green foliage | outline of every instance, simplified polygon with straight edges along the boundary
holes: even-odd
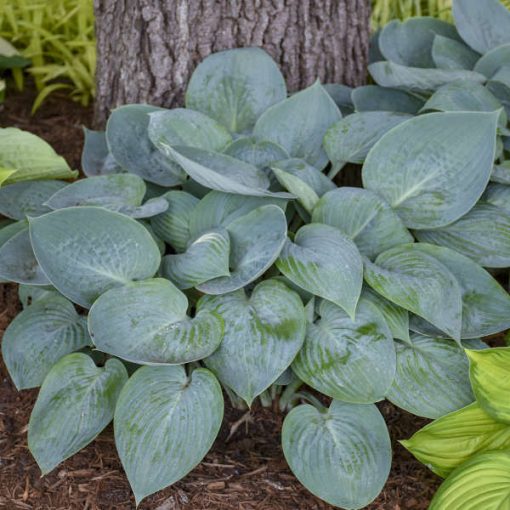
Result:
[[[70,184],[61,179],[62,162],[38,142],[4,158],[14,180],[28,163],[42,173],[37,181],[7,182],[0,192],[0,212],[14,221],[0,228],[0,278],[21,283],[20,296],[26,308],[7,329],[3,346],[7,367],[19,388],[43,385],[29,428],[29,445],[44,473],[91,440],[115,414],[115,442],[137,502],[183,477],[204,457],[218,433],[223,413],[222,387],[235,404],[251,406],[257,397],[265,405],[286,386],[279,405],[286,411],[305,399],[284,419],[282,446],[292,471],[309,490],[332,505],[353,509],[369,504],[384,486],[391,462],[391,446],[385,422],[374,404],[385,398],[419,416],[439,419],[404,444],[438,473],[455,477],[448,486],[457,487],[457,468],[475,452],[509,447],[507,384],[496,385],[507,361],[478,339],[510,327],[510,296],[484,267],[510,267],[506,169],[510,161],[505,91],[502,71],[507,53],[491,47],[488,20],[471,30],[472,0],[458,0],[458,30],[478,49],[485,45],[484,57],[464,43],[451,24],[419,18],[408,24],[391,24],[381,32],[381,51],[389,61],[371,64],[372,75],[380,84],[354,90],[351,99],[341,86],[324,87],[318,82],[288,98],[280,72],[267,54],[258,49],[229,50],[205,59],[192,77],[185,108],[169,110],[148,105],[125,105],[113,111],[104,133],[87,131],[82,166],[87,178]],[[346,162],[360,163],[364,188],[337,187],[333,179]],[[65,430],[68,414],[88,416],[71,440]],[[90,344],[109,361],[97,368],[88,353],[69,354]],[[328,409],[314,395],[296,390],[304,383],[333,401]],[[490,457],[487,473],[497,472],[505,459]],[[448,487],[438,492],[435,509],[450,499]],[[126,384],[122,368],[125,363],[133,374]],[[495,0],[486,0],[489,22]],[[8,134],[26,140],[26,134],[13,129]]]

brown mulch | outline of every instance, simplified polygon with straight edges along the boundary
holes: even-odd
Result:
[[[313,496],[303,488],[288,469],[280,447],[280,433],[283,416],[278,411],[256,407],[246,421],[227,439],[233,426],[246,413],[231,408],[227,403],[223,427],[212,449],[201,464],[181,481],[143,501],[139,510],[324,510],[333,508]],[[136,507],[116,452],[111,427],[107,428],[94,442],[43,478],[27,448],[26,433],[29,416],[38,390],[17,392],[10,380],[4,366],[0,361],[0,508],[10,509],[59,510],[128,510]],[[83,108],[60,95],[51,96],[33,118],[29,114],[34,94],[31,90],[20,93],[11,93],[0,113],[0,126],[14,126],[31,131],[43,137],[75,168],[79,168],[82,142],[81,125],[91,126],[91,110]],[[381,495],[367,508],[374,510],[426,509],[441,480],[415,460],[397,441],[410,436],[427,422],[384,402],[379,407],[389,427],[394,443],[394,457],[390,477]],[[16,285],[0,285],[0,336],[19,310]]]

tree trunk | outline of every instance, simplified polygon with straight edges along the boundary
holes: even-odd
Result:
[[[370,0],[95,0],[98,57],[95,119],[98,125],[104,123],[110,109],[121,104],[142,102],[169,107],[183,104],[183,94],[195,65],[212,52],[236,47],[259,46],[267,50],[280,66],[286,78],[289,90],[294,91],[308,86],[318,78],[324,83],[336,82],[354,86],[362,84],[365,78],[368,51]]]

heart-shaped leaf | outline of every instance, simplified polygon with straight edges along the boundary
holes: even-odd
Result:
[[[423,100],[413,95],[402,90],[382,87],[375,85],[368,85],[355,88],[352,92],[352,100],[357,112],[378,111],[401,112],[399,113],[417,114],[423,105]]]
[[[73,207],[55,211],[30,221],[30,236],[36,258],[50,281],[59,291],[74,302],[88,308],[96,298],[110,288],[128,283],[132,280],[144,279],[153,276],[160,264],[160,253],[158,247],[147,229],[134,220],[126,216],[97,207]]]
[[[333,400],[329,408],[322,413],[310,405],[301,405],[291,410],[285,419],[282,432],[282,444],[285,457],[292,471],[299,480],[310,492],[332,505],[343,508],[358,509],[368,505],[381,491],[389,474],[391,462],[391,447],[389,435],[384,420],[375,405],[356,405]]]
[[[425,243],[416,243],[415,249],[432,256],[447,268],[455,277],[460,286],[462,295],[462,319],[461,338],[472,338],[483,337],[503,331],[510,328],[510,296],[488,272],[468,258],[448,248],[436,246]],[[411,329],[434,337],[437,333],[442,336],[435,328],[418,317],[414,317],[411,323]]]
[[[437,229],[416,231],[415,234],[419,241],[447,247],[470,258],[482,266],[489,268],[505,268],[510,267],[510,214],[503,209],[487,203],[478,203],[472,210],[455,222],[447,226]]]
[[[363,185],[382,196],[396,211],[408,227],[417,229],[436,228],[452,223],[470,210],[482,194],[488,182],[492,168],[496,143],[496,130],[499,112],[447,112],[429,114],[414,118],[388,132],[371,150],[363,167]]]
[[[478,452],[489,450],[510,449],[510,427],[506,424],[495,420],[484,411],[476,401],[468,406],[444,416],[427,425],[414,434],[409,440],[401,441],[402,445],[406,448],[421,462],[427,466],[435,473],[444,478],[448,476],[452,471]]]
[[[382,400],[392,383],[395,373],[395,348],[390,331],[382,315],[373,308],[360,302],[356,312],[356,319],[352,320],[342,309],[327,301],[322,301],[318,310],[319,319],[308,325],[306,337],[303,347],[292,365],[293,370],[301,380],[322,393],[345,402],[365,404]]]
[[[328,83],[323,85],[324,90],[328,93],[340,110],[343,115],[348,115],[354,112],[354,107],[351,96],[354,90],[354,89],[346,85],[337,83]]]
[[[86,319],[78,315],[71,302],[55,293],[53,293],[38,300],[29,306],[14,319],[5,331],[2,343],[2,356],[11,377],[18,390],[40,386],[53,365],[63,356],[91,344],[90,338],[87,331]]]
[[[32,181],[20,182],[0,188],[0,214],[7,217],[17,220],[24,220],[27,216],[34,217],[49,212],[51,209],[44,204],[53,194],[67,185],[65,182],[54,180],[43,180],[41,181]]]
[[[506,43],[510,43],[510,13],[506,7],[498,0],[454,0],[452,7],[452,11],[456,27],[462,38],[468,45],[479,53],[483,54],[496,47]]]
[[[460,41],[439,35],[434,36],[432,48],[432,59],[436,68],[446,70],[474,70],[479,71],[474,67],[480,56],[479,54]]]
[[[359,188],[341,187],[327,193],[318,201],[311,218],[313,222],[326,224],[337,228],[348,237],[354,241],[361,254],[371,258],[388,249],[401,244],[413,242],[413,238],[400,219],[387,203],[373,192]]]
[[[84,127],[84,144],[81,159],[81,164],[84,174],[89,177],[101,175],[105,175],[124,172],[117,163],[110,152],[107,144],[105,132],[91,130]]]
[[[470,364],[470,376],[474,394],[478,402],[485,412],[499,422],[510,424],[510,405],[508,397],[510,386],[508,378],[508,374],[510,366],[510,348],[507,347],[503,348],[495,348],[484,351],[478,351],[470,350],[466,351]]]
[[[363,274],[363,268],[360,254],[354,243],[337,229],[328,225],[313,223],[301,227],[295,237],[294,242],[287,240],[276,263],[279,270],[290,280],[307,291],[335,303],[353,317],[361,291]]]
[[[89,356],[81,353],[74,353],[63,357],[51,370],[44,381],[31,415],[28,430],[28,447],[35,458],[43,474],[48,473],[64,460],[75,454],[93,440],[112,419],[118,396],[128,377],[126,369],[120,361],[115,359],[108,360],[104,367],[97,367]]]
[[[260,138],[272,141],[280,145],[288,152],[291,157],[303,159],[321,171],[327,165],[327,157],[322,147],[322,140],[328,128],[342,117],[340,111],[332,99],[318,81],[316,83],[273,106],[260,117],[254,128],[254,134]]]
[[[20,284],[18,287],[18,296],[21,303],[24,309],[39,300],[51,296],[61,296],[52,286],[39,286],[24,284]]]
[[[272,384],[289,366],[303,344],[306,324],[303,305],[299,296],[282,283],[275,280],[265,280],[256,286],[249,298],[243,290],[220,296],[205,296],[200,299],[197,308],[199,312],[204,311],[215,313],[223,318],[225,325],[225,335],[218,350],[205,360],[206,366],[214,372],[221,382],[232,390],[250,405],[254,399]]]
[[[482,55],[480,59],[476,63],[474,70],[477,72],[482,74],[488,78],[492,78],[501,68],[510,64],[510,43],[498,46]]]
[[[380,254],[374,264],[365,259],[365,280],[375,291],[396,304],[424,318],[456,340],[460,340],[461,326],[462,298],[461,288],[454,275],[442,264],[435,258],[414,247],[415,243],[398,246]]]
[[[265,140],[260,140],[256,137],[251,136],[239,138],[229,145],[225,150],[225,154],[255,166],[260,169],[266,168],[273,162],[288,159],[289,155],[285,149],[279,145],[273,142]]]
[[[186,107],[203,112],[221,123],[233,133],[246,131],[252,128],[259,116],[272,105],[285,99],[287,94],[285,81],[276,64],[268,54],[261,48],[241,48],[219,52],[208,56],[197,66],[190,79],[186,93]]]
[[[474,399],[469,380],[469,364],[463,348],[456,343],[449,340],[428,337],[412,333],[409,343],[395,342],[397,357],[397,367],[394,381],[386,396],[391,402],[415,415],[430,418],[437,418],[470,404]],[[483,348],[484,344],[479,345],[472,340],[465,342],[464,346]]]
[[[159,367],[143,367],[137,370],[122,389],[115,411],[114,426],[116,447],[138,504],[145,497],[176,482],[190,472],[204,457],[212,445],[218,433],[222,421],[224,404],[221,388],[216,379],[207,369],[196,369],[188,379],[183,366],[163,366]]]
[[[192,319],[186,316],[188,301],[185,295],[168,280],[156,278],[111,289],[98,298],[90,310],[88,321],[90,333],[94,343],[99,350],[138,364],[180,364],[199,360],[211,354],[220,344],[223,334],[223,321],[217,314],[204,311],[199,313]]]

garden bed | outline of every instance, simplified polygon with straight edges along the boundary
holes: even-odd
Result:
[[[283,456],[280,444],[280,433],[283,416],[277,411],[260,408],[257,403],[248,418],[244,412],[231,409],[227,402],[224,424],[212,450],[192,473],[171,487],[148,498],[140,506],[140,510],[209,509],[277,510],[290,509],[328,509],[333,508],[313,496],[291,475]],[[1,362],[0,370],[0,508],[15,509],[120,509],[134,509],[134,499],[116,453],[111,426],[90,445],[43,478],[27,448],[26,433],[29,418],[38,390],[17,392]],[[34,95],[32,91],[9,95],[0,112],[0,127],[13,126],[33,132],[44,138],[68,161],[72,168],[79,168],[82,139],[81,124],[90,125],[92,112],[56,94],[50,97],[34,118],[29,115]],[[440,481],[395,441],[409,437],[427,422],[386,403],[379,404],[394,443],[393,469],[384,490],[369,509],[425,509]],[[0,336],[18,311],[17,286],[0,284]]]

